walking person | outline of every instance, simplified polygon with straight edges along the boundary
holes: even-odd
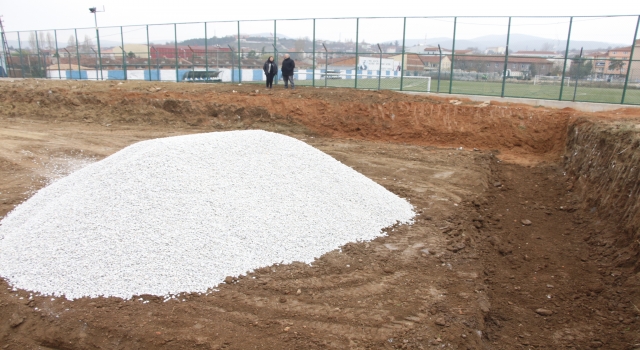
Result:
[[[274,60],[273,56],[269,56],[268,60],[264,63],[263,70],[266,76],[266,88],[268,89],[272,89],[273,81],[278,72],[278,68],[276,63]]]
[[[289,54],[285,54],[284,59],[282,63],[281,69],[284,82],[285,89],[289,88],[288,87],[288,86],[289,81],[291,85],[291,89],[294,89],[294,78],[293,74],[294,74],[295,63],[293,59],[291,59]]]

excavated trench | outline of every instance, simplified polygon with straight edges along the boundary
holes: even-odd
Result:
[[[568,189],[573,190],[580,196],[582,209],[595,213],[604,220],[611,220],[617,224],[614,231],[595,231],[589,241],[606,239],[616,250],[614,264],[619,267],[631,267],[636,274],[640,271],[640,238],[640,119],[624,120],[616,122],[602,122],[586,119],[580,119],[570,125],[567,132],[567,144],[564,159],[564,166],[569,176]]]

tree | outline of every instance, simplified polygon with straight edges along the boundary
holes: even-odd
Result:
[[[550,42],[546,42],[542,44],[541,51],[552,51],[553,49],[553,44],[549,43]]]
[[[43,32],[36,32],[37,36],[36,37],[38,40],[38,44],[40,48],[44,48],[46,44],[46,34]]]
[[[616,59],[612,59],[609,63],[608,70],[610,71],[614,71],[618,70],[618,74],[622,74],[622,71],[624,67],[626,64],[624,61]]]
[[[255,50],[251,50],[248,54],[247,57],[250,58],[254,58],[252,59],[259,58],[259,56]]]
[[[84,41],[83,39],[83,43],[81,46],[83,49],[83,51],[88,52],[93,46],[92,38],[85,34]]]
[[[76,39],[74,35],[70,35],[67,42],[67,47],[72,47],[76,45]]]
[[[131,59],[136,58],[136,56],[134,52],[130,51],[127,55],[129,59],[130,58]]]
[[[29,35],[28,41],[30,48],[32,52],[36,52],[35,51],[37,47],[37,38],[35,32],[30,32]]]
[[[54,49],[55,47],[54,38],[51,32],[47,32],[46,35],[46,39],[47,47],[50,49]]]
[[[533,63],[529,65],[529,76],[532,77],[536,77],[534,76],[538,75],[538,68],[536,64]]]
[[[585,63],[583,58],[581,58],[577,55],[572,58],[570,70],[570,75],[576,79],[580,79],[588,76],[591,74],[593,67],[591,60],[590,60]]]
[[[294,50],[297,52],[293,55],[295,56],[294,59],[302,59],[303,57],[304,50],[306,41],[304,40],[300,38],[301,39],[296,40],[294,44]]]
[[[303,39],[299,39],[295,41],[294,46],[296,52],[303,52],[305,47],[305,42]]]

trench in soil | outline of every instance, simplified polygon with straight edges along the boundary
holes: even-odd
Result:
[[[0,342],[11,347],[78,348],[441,348],[640,348],[639,319],[640,171],[640,123],[637,109],[592,113],[493,103],[487,107],[467,100],[456,106],[443,99],[384,92],[304,88],[293,91],[263,91],[256,86],[133,83],[57,82],[26,80],[0,83],[0,171],[0,215],[4,215],[40,187],[88,162],[98,160],[138,140],[179,134],[257,128],[283,133],[306,141],[415,204],[419,214],[415,225],[403,226],[372,242],[349,244],[318,259],[312,266],[297,264],[262,268],[208,295],[183,295],[184,301],[162,302],[159,297],[141,296],[144,301],[125,301],[114,298],[83,299],[71,302],[38,296],[29,301],[29,291],[12,291],[4,281],[0,290]]]

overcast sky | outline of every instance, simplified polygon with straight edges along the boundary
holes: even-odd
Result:
[[[209,22],[239,20],[347,17],[418,16],[549,16],[640,15],[640,0],[579,1],[557,0],[456,0],[434,1],[417,0],[353,1],[340,0],[290,1],[260,1],[254,0],[234,1],[174,0],[170,1],[122,0],[67,0],[63,1],[41,0],[28,0],[16,1],[2,0],[0,10],[7,31],[76,28],[90,28],[94,26],[94,19],[87,9],[92,6],[105,7],[106,12],[97,14],[99,27],[110,26],[183,22]],[[575,19],[572,34],[572,39],[616,42],[630,45],[638,17],[629,18]],[[518,19],[512,21],[512,33],[535,35],[558,40],[566,38],[568,26],[567,19]],[[387,20],[360,20],[360,39],[373,42],[402,39],[402,19]],[[420,39],[452,36],[453,24],[452,19],[408,19],[407,24],[407,38]],[[458,38],[469,39],[488,34],[506,34],[507,19],[460,18],[458,22]],[[318,20],[316,24],[316,38],[330,40],[355,40],[355,20],[330,21]],[[312,37],[312,21],[278,21],[277,32],[292,37]],[[178,25],[178,41],[193,37],[204,37],[204,24]],[[241,33],[273,33],[273,21],[241,23]],[[237,34],[237,23],[208,23],[208,36]],[[173,40],[173,26],[153,26],[150,30],[151,41]],[[142,27],[124,28],[125,41],[140,42],[146,41],[146,30]],[[115,28],[101,30],[101,37],[119,39],[120,30]],[[59,41],[65,41],[71,31],[58,32]],[[94,30],[88,29],[78,34],[80,38]]]

